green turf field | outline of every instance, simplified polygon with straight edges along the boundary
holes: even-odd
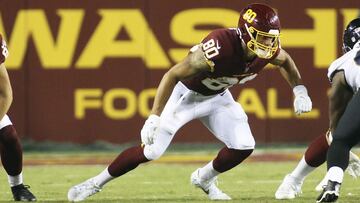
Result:
[[[100,193],[88,199],[86,202],[188,202],[192,203],[209,202],[203,192],[198,189],[191,186],[189,182],[190,173],[200,166],[200,164],[173,164],[154,163],[150,164],[146,164],[108,184]],[[274,193],[284,175],[288,172],[295,166],[296,162],[245,162],[240,166],[220,176],[219,181],[219,187],[233,198],[233,202],[253,203],[266,202],[314,202],[318,193],[313,189],[321,178],[325,168],[323,167],[319,169],[309,176],[303,187],[303,195],[295,200],[291,201],[278,201],[274,199]],[[82,181],[96,174],[104,169],[105,165],[59,165],[41,166],[26,166],[24,170],[24,178],[26,183],[31,185],[31,189],[37,196],[39,202],[67,202],[66,194],[69,187]],[[346,175],[342,190],[340,202],[359,202],[360,196],[360,181],[357,181]],[[8,186],[5,172],[1,168],[0,177],[0,202],[5,202],[11,200],[11,194]]]

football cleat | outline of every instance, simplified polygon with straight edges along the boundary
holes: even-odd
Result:
[[[356,179],[356,178],[360,176],[360,160],[358,156],[352,152],[350,150],[349,157],[349,164],[346,170],[347,173],[351,176]],[[328,180],[326,176],[325,176],[323,180],[316,186],[315,190],[319,192],[321,192],[323,189],[327,184]]]
[[[36,201],[36,197],[29,191],[30,186],[21,184],[16,186],[11,187],[11,190],[13,195],[14,201]]]
[[[337,182],[329,180],[327,184],[324,188],[322,192],[318,197],[316,202],[318,203],[321,202],[336,202],[337,198],[338,199],[340,191],[340,188],[341,184]]]
[[[275,194],[275,198],[280,200],[283,199],[293,199],[297,196],[298,196],[302,193],[301,189],[303,182],[293,177],[289,174],[287,175],[286,175],[283,181],[277,190]]]
[[[79,184],[70,188],[68,192],[68,200],[73,202],[77,202],[82,201],[91,196],[101,191],[101,187],[97,185],[93,178],[87,180],[86,181]]]
[[[212,178],[209,180],[202,180],[199,175],[199,170],[201,169],[198,169],[192,173],[191,178],[191,184],[203,190],[208,196],[210,200],[231,200],[231,197],[221,191],[216,185],[217,181],[217,177]]]

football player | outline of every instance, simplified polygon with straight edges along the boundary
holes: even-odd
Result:
[[[158,87],[152,110],[141,131],[142,146],[135,146],[125,150],[101,173],[71,188],[68,193],[68,200],[73,201],[81,201],[100,191],[107,182],[120,176],[135,168],[142,163],[157,159],[164,153],[179,128],[191,120],[198,119],[225,145],[219,152],[216,158],[201,168],[196,169],[192,174],[190,180],[193,185],[203,190],[211,200],[230,200],[231,198],[216,186],[217,176],[233,168],[245,160],[253,151],[255,142],[248,123],[248,118],[240,104],[234,100],[228,88],[235,85],[244,83],[255,78],[263,69],[269,63],[279,67],[280,71],[291,87],[295,96],[294,103],[295,114],[299,114],[311,111],[312,104],[295,63],[286,51],[281,48],[279,39],[280,33],[280,23],[278,15],[272,8],[264,4],[250,4],[241,11],[237,28],[214,30],[197,45],[191,48],[187,57],[182,61],[171,68],[163,77]]]
[[[339,198],[340,187],[343,180],[344,170],[349,166],[349,152],[360,140],[360,70],[360,18],[356,18],[349,23],[344,33],[344,44],[343,48],[346,53],[341,57],[334,61],[329,68],[328,72],[328,76],[332,84],[332,89],[330,98],[330,109],[335,113],[329,117],[336,121],[337,125],[333,133],[333,139],[328,150],[327,157],[327,167],[328,171],[325,177],[328,181],[326,186],[318,197],[316,202],[334,202]]]
[[[344,67],[351,63],[354,58],[354,53],[350,58],[350,53],[354,52],[350,50],[357,49],[355,45],[360,38],[360,19],[358,18],[349,23],[349,24],[344,32],[343,41],[343,46],[344,56],[333,62],[329,69],[328,76],[332,84],[329,97],[329,129],[326,134],[319,136],[310,144],[303,157],[300,161],[297,166],[290,174],[286,175],[282,183],[277,190],[275,194],[275,199],[292,199],[301,194],[301,188],[304,180],[308,174],[325,162],[330,143],[332,142],[333,137],[332,135],[337,127],[340,119],[344,112],[347,105],[360,84],[360,80],[355,78],[360,78],[360,73],[353,71],[359,69],[353,63],[351,67],[347,68]],[[360,176],[360,161],[356,154],[350,152],[348,160],[350,164],[347,168],[348,173],[355,178]],[[329,181],[327,175],[316,188],[317,191],[322,191]]]
[[[1,161],[4,168],[8,175],[8,181],[10,185],[14,200],[17,201],[36,201],[35,197],[29,190],[29,186],[23,184],[22,167],[22,147],[19,138],[15,129],[11,121],[6,113],[7,113],[12,102],[12,91],[10,82],[8,74],[6,68],[4,64],[5,60],[9,54],[5,41],[0,34],[0,101],[0,118],[2,118],[0,121],[0,149]]]

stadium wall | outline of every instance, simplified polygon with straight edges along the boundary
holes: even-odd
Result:
[[[14,101],[9,114],[21,135],[36,141],[46,141],[90,143],[96,140],[103,140],[116,143],[133,142],[140,139],[139,132],[150,110],[156,88],[166,70],[184,57],[191,46],[199,42],[211,29],[236,26],[239,12],[249,1],[244,1],[142,0],[123,1],[113,0],[54,0],[50,1],[42,0],[2,0],[0,8],[0,31],[7,41],[10,55],[5,64],[9,72],[14,92]],[[292,109],[292,91],[274,67],[268,67],[254,80],[241,87],[234,87],[232,91],[234,98],[242,104],[248,115],[253,133],[258,143],[305,142],[326,131],[328,124],[327,105],[327,91],[330,86],[326,76],[328,64],[341,54],[341,43],[343,27],[353,18],[359,15],[359,0],[337,1],[299,1],[269,0],[263,2],[277,8],[282,25],[281,46],[291,54],[300,70],[313,102],[313,111],[305,116],[295,116]],[[215,138],[196,120],[185,126],[175,138],[175,142],[214,142]]]

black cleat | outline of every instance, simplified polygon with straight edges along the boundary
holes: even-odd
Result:
[[[15,201],[36,201],[36,197],[29,191],[30,186],[21,184],[16,186],[11,187],[11,192],[12,190],[13,197]]]
[[[329,180],[327,184],[324,188],[322,192],[318,197],[316,202],[318,203],[323,202],[336,202],[337,198],[338,199],[340,191],[340,188],[341,184],[337,182]]]

